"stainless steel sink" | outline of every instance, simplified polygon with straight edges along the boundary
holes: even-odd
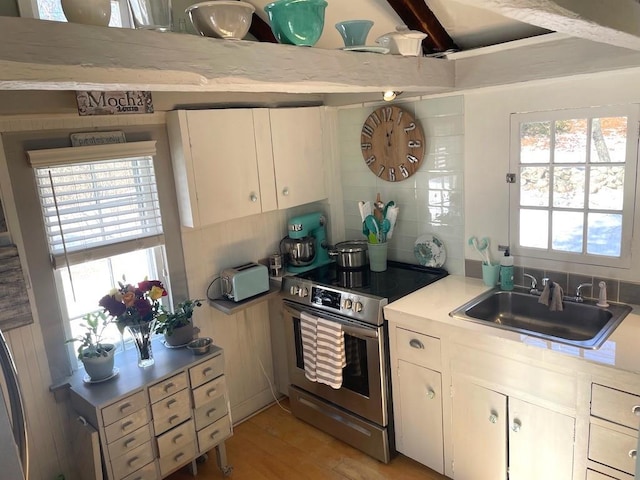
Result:
[[[565,300],[562,311],[550,311],[548,306],[538,303],[539,296],[531,294],[525,290],[503,291],[492,289],[450,312],[450,316],[459,319],[471,321],[552,341],[588,349],[595,349],[600,347],[632,309],[629,305],[610,302],[610,306],[606,308],[597,307],[594,301],[586,300],[581,303]]]

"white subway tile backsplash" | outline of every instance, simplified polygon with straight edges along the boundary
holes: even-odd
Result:
[[[464,116],[449,116],[447,117],[436,117],[430,118],[425,121],[421,122],[426,137],[430,138],[437,137],[442,137],[464,135]]]
[[[415,112],[418,119],[429,119],[433,117],[438,117],[464,114],[464,96],[460,95],[452,96],[428,99],[415,103]]]

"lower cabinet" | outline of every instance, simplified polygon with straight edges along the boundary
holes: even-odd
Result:
[[[100,433],[103,470],[108,480],[148,480],[162,478],[190,463],[194,474],[197,470],[195,459],[215,447],[219,465],[225,475],[231,471],[226,461],[224,441],[233,433],[224,373],[224,359],[222,350],[215,346],[209,354],[198,357],[183,349],[168,349],[158,344],[154,349],[155,365],[142,369],[137,366],[136,352],[124,352],[116,357],[116,365],[120,372],[115,378],[102,383],[88,384],[78,374],[71,379],[70,399],[73,410]]]
[[[453,423],[452,437],[453,445],[453,470],[455,480],[540,480],[562,480],[571,479],[573,474],[573,463],[575,418],[520,400],[466,381],[454,382],[452,411]]]

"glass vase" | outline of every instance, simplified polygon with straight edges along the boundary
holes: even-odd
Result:
[[[144,368],[153,365],[154,361],[151,343],[151,335],[153,331],[154,322],[147,322],[136,325],[131,325],[127,326],[136,346],[138,357],[138,366]]]

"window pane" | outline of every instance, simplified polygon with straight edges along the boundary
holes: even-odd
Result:
[[[549,202],[549,167],[521,167],[520,172],[520,204],[523,206],[548,206]]]
[[[521,209],[520,214],[520,246],[538,248],[548,248],[548,212],[544,210]]]
[[[614,210],[622,210],[623,206],[624,192],[624,178],[625,168],[622,166],[595,166],[590,168],[589,208],[595,209]]]
[[[585,167],[555,167],[553,175],[553,206],[560,208],[584,208],[584,201]]]
[[[552,247],[555,250],[578,253],[582,253],[583,244],[584,216],[582,212],[556,212],[552,213],[552,230],[553,234]]]
[[[627,119],[627,117],[612,117],[610,118],[593,118],[592,124],[591,162],[598,163],[606,163],[613,162],[624,163],[626,159]]]
[[[583,163],[586,161],[587,141],[587,119],[574,119],[572,120],[560,120],[555,122],[556,131],[555,138],[554,163]]]
[[[550,138],[551,122],[546,122],[542,122],[522,123],[520,127],[520,146],[521,154],[520,163],[550,163]]]
[[[622,229],[622,214],[614,214],[590,213],[588,217],[587,242],[587,253],[592,254],[620,257],[621,253]]]

